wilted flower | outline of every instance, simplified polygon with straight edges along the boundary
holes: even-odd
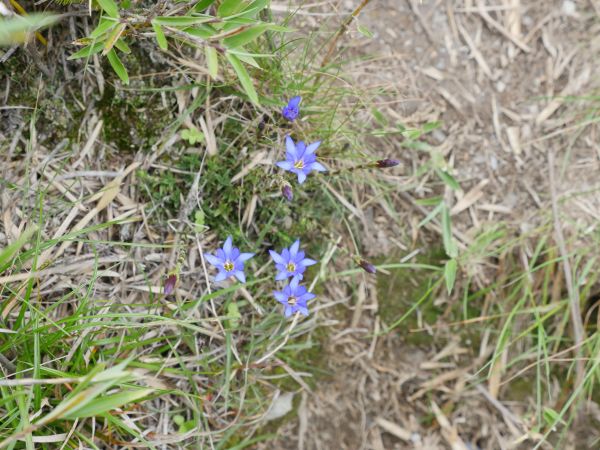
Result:
[[[378,168],[388,168],[396,166],[400,164],[400,160],[390,159],[381,159],[383,160],[379,160],[374,163],[374,166]]]
[[[315,295],[307,291],[307,289],[303,286],[299,286],[300,279],[298,277],[294,277],[289,284],[280,291],[273,291],[273,294],[277,300],[284,305],[284,313],[285,317],[289,317],[294,313],[299,312],[307,317],[309,313],[306,302],[316,297]]]
[[[290,202],[293,200],[293,192],[290,185],[286,184],[282,187],[281,193],[282,192],[283,197]]]
[[[307,146],[301,141],[295,144],[290,136],[286,136],[286,160],[275,163],[277,166],[283,169],[297,174],[299,183],[301,184],[305,181],[308,174],[313,170],[324,172],[327,170],[324,166],[317,162],[315,153],[321,142],[318,141]]]
[[[275,263],[276,268],[279,272],[276,276],[275,280],[279,281],[291,277],[298,277],[300,281],[303,277],[303,274],[308,266],[314,265],[318,262],[316,261],[305,257],[305,251],[299,251],[300,240],[296,240],[289,249],[283,249],[282,253],[279,254],[272,250],[268,250]]]
[[[163,291],[164,295],[168,295],[172,293],[174,291],[177,281],[178,278],[176,274],[173,273],[168,275],[166,279],[164,284]]]
[[[361,258],[358,262],[359,266],[368,273],[373,274],[375,274],[377,271],[375,266],[369,262]]]
[[[226,240],[222,249],[217,249],[216,256],[209,254],[204,254],[204,256],[209,262],[211,264],[216,267],[219,271],[215,278],[217,282],[222,281],[229,277],[235,276],[240,282],[245,283],[244,262],[253,257],[254,253],[240,253],[239,249],[232,246],[232,238],[230,235]]]
[[[301,96],[296,96],[289,100],[288,104],[282,109],[282,114],[286,119],[290,121],[294,121],[298,117],[299,113],[299,105],[301,101]]]

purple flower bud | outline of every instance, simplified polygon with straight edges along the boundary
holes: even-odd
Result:
[[[400,161],[393,159],[383,159],[375,162],[375,167],[380,168],[388,168],[396,166],[400,164]]]
[[[366,271],[367,273],[374,274],[377,272],[376,268],[374,265],[363,259],[360,259],[359,263],[358,263],[362,269]]]
[[[164,286],[164,295],[168,295],[172,293],[174,290],[178,278],[176,274],[170,274],[165,281]]]
[[[293,200],[293,192],[290,186],[286,184],[286,185],[283,186],[281,191],[283,196],[290,202]]]

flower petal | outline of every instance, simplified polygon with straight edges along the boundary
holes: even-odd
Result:
[[[292,98],[291,98],[288,103],[288,107],[295,108],[297,108],[301,101],[301,96],[296,96]]]
[[[304,155],[306,150],[306,146],[304,142],[302,141],[300,141],[296,143],[296,158],[298,159],[302,159],[303,155]]]
[[[297,309],[299,312],[305,316],[308,316],[309,314],[308,308],[306,307],[298,306]]]
[[[309,258],[306,258],[300,261],[300,265],[306,266],[310,266],[318,263],[318,261],[313,260]]]
[[[239,270],[233,272],[233,274],[241,283],[245,283],[246,281],[245,275],[243,271]]]
[[[230,255],[231,260],[234,261],[238,258],[240,254],[240,250],[238,248],[234,247],[231,252]]]
[[[211,254],[206,253],[206,254],[203,255],[204,257],[208,262],[214,266],[221,266],[224,262],[224,261],[217,257]]]
[[[224,280],[229,277],[227,272],[223,270],[224,271],[220,271],[215,277],[215,282],[219,282]]]
[[[286,151],[295,158],[296,156],[296,146],[294,142],[291,137],[287,134],[285,142],[286,146]]]
[[[280,264],[285,264],[286,262],[282,257],[282,256],[273,250],[269,250],[269,253],[274,262]]]
[[[315,152],[319,147],[321,143],[321,141],[318,141],[308,145],[306,148],[306,154],[310,154]]]
[[[273,291],[273,294],[277,301],[282,302],[280,303],[286,304],[287,302],[288,297],[282,292],[278,291]]]
[[[276,165],[281,168],[287,171],[289,171],[293,169],[293,163],[289,161],[279,161],[281,162],[276,162]]]
[[[286,318],[289,318],[293,313],[293,308],[290,306],[286,306],[285,309],[284,314]]]
[[[314,162],[309,165],[311,170],[315,170],[321,172],[327,172],[327,170],[323,165],[318,162]]]
[[[291,294],[294,294],[298,286],[300,280],[298,277],[294,277],[291,282],[290,282],[288,287],[290,288]]]
[[[307,177],[305,173],[302,171],[298,171],[297,173],[298,177],[298,180],[299,184],[303,184]]]
[[[294,260],[299,250],[300,242],[298,238],[291,246],[289,250],[290,252],[290,259]]]
[[[241,253],[236,259],[238,260],[236,261],[244,262],[252,258],[255,254],[253,253]]]
[[[228,236],[223,246],[223,251],[224,251],[227,258],[229,258],[232,250],[232,237],[230,236]]]
[[[300,296],[297,298],[298,302],[304,302],[304,303],[315,298],[316,296],[315,294],[308,292],[306,292],[306,293],[301,296]]]
[[[281,281],[287,279],[289,276],[288,272],[284,270],[285,271],[281,271],[276,275],[275,280],[277,281]]]

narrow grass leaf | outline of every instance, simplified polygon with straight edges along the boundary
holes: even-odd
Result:
[[[127,71],[116,53],[114,49],[113,49],[108,52],[107,57],[112,67],[116,74],[117,74],[124,84],[129,84],[129,79]]]
[[[21,234],[17,240],[0,251],[0,274],[6,269],[7,264],[11,261],[13,257],[28,241],[37,229],[37,227],[33,227],[26,230]]]
[[[217,11],[217,17],[228,17],[236,14],[245,10],[246,7],[249,6],[250,2],[242,0],[223,0]]]
[[[67,58],[70,60],[80,59],[83,58],[87,58],[94,54],[100,53],[104,47],[104,42],[98,42],[87,46],[74,53]]]
[[[97,27],[92,31],[88,37],[93,40],[97,40],[116,26],[117,22],[113,20],[106,18],[102,18],[99,23]]]
[[[223,43],[229,48],[236,48],[242,46],[255,40],[268,29],[268,24],[259,24],[249,28],[248,28],[232,36],[223,39]]]
[[[166,50],[168,49],[168,45],[166,37],[162,28],[160,24],[156,23],[155,19],[152,22],[152,26],[155,32],[158,45],[162,50]]]
[[[110,17],[117,18],[119,17],[119,10],[117,4],[112,0],[97,0],[100,6]]]
[[[115,26],[113,30],[110,34],[105,42],[104,48],[102,54],[105,55],[113,48],[115,44],[119,39],[126,27],[126,23],[120,23]]]
[[[206,57],[209,74],[212,79],[216,79],[218,75],[218,55],[216,50],[214,47],[207,45],[205,48]]]
[[[457,270],[457,263],[456,259],[452,259],[447,261],[445,265],[444,271],[444,275],[448,292],[449,295],[452,291],[455,283]]]
[[[215,0],[200,0],[193,8],[194,13],[195,12],[201,12],[205,10],[214,3],[215,3]]]
[[[448,186],[453,190],[456,191],[460,190],[460,185],[452,175],[445,171],[440,169],[436,169],[436,173],[441,180]]]
[[[251,79],[248,73],[238,57],[228,52],[227,51],[226,56],[228,60],[234,69],[238,77],[241,84],[251,101],[257,105],[259,105],[258,95],[254,87]]]
[[[140,399],[146,397],[154,391],[153,389],[140,389],[136,390],[129,390],[110,395],[103,396],[85,405],[77,410],[62,416],[66,419],[72,420],[77,418],[81,418],[95,416],[105,413],[120,407],[126,404],[135,402]]]
[[[450,215],[448,207],[444,203],[442,210],[442,231],[444,248],[446,253],[449,257],[454,258],[458,255],[458,250],[457,245],[452,234],[451,225]]]

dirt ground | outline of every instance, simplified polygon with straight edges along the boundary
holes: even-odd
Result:
[[[552,190],[573,200],[561,203],[564,233],[569,237],[574,230],[596,230],[600,209],[597,174],[599,159],[593,104],[587,102],[598,86],[596,64],[599,42],[598,2],[503,0],[498,2],[425,0],[373,0],[361,13],[357,22],[375,35],[371,40],[357,31],[356,22],[340,42],[350,54],[368,57],[368,62],[356,60],[353,75],[361,87],[385,88],[387,94],[380,97],[379,108],[386,116],[412,126],[437,119],[444,125],[432,134],[430,143],[443,155],[464,190],[456,194],[447,189],[444,195],[454,203],[452,212],[456,238],[467,247],[479,229],[501,220],[517,233],[529,231],[551,213]],[[448,330],[428,330],[428,345],[417,345],[400,332],[373,338],[384,320],[381,306],[392,296],[404,296],[404,289],[382,291],[372,277],[365,276],[352,281],[358,289],[347,287],[343,294],[353,299],[345,318],[338,320],[325,350],[331,377],[319,381],[316,391],[303,394],[296,418],[280,429],[280,439],[260,447],[267,449],[483,449],[534,448],[536,435],[528,435],[527,411],[532,402],[528,392],[516,399],[506,388],[491,396],[491,385],[472,376],[492,350],[485,339],[477,346],[468,347]],[[294,25],[314,27],[337,20],[322,12],[349,14],[358,2],[340,0],[325,8],[321,4],[303,5]],[[389,242],[397,233],[393,221],[383,208],[375,210],[370,234]],[[389,157],[399,157],[409,168],[418,166],[420,156],[402,148],[400,138],[383,141]],[[587,426],[576,438],[570,435],[564,448],[592,448],[599,432]],[[420,234],[415,225],[424,217],[416,208],[409,208],[406,195],[396,197],[412,235]],[[422,187],[407,192],[408,200],[425,196]],[[553,174],[548,170],[553,159],[556,165]],[[590,415],[597,415],[597,406],[591,408]],[[440,298],[441,305],[451,300]]]

